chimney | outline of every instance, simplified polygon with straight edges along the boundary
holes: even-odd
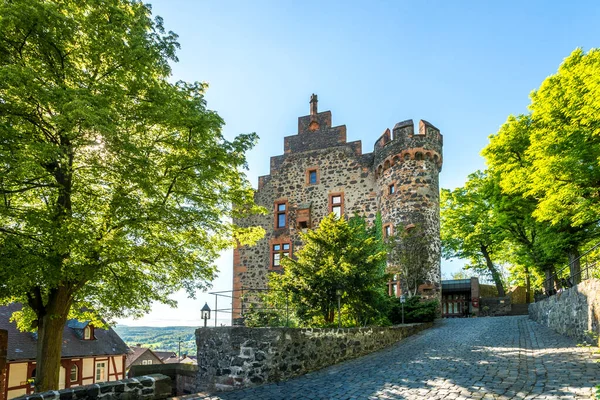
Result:
[[[318,112],[317,109],[318,109],[317,105],[318,101],[317,95],[313,93],[311,96],[310,103],[310,113],[311,117],[314,116],[316,116]]]
[[[313,132],[319,129],[319,124],[317,120],[317,104],[318,102],[317,95],[313,93],[311,96],[310,103],[310,121],[308,129],[312,132]]]

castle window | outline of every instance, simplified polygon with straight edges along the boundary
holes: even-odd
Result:
[[[395,192],[395,184],[392,184],[388,186],[388,194],[395,194],[396,190]]]
[[[299,221],[298,224],[298,229],[303,230],[308,229],[308,221]]]
[[[339,218],[342,216],[343,212],[343,194],[331,194],[329,200],[330,212],[333,213]]]
[[[275,222],[276,228],[285,228],[287,224],[287,205],[286,201],[281,203],[276,203],[275,210],[276,208]]]
[[[390,224],[385,224],[383,227],[383,234],[384,238],[389,238],[393,233],[392,225]]]
[[[307,170],[306,175],[307,185],[314,185],[318,184],[318,169],[314,168]]]
[[[281,263],[282,257],[290,257],[291,243],[279,243],[272,245],[271,257],[272,263],[272,268],[281,268]]]

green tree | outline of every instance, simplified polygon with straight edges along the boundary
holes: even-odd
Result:
[[[506,296],[501,274],[496,263],[502,259],[502,253],[504,249],[505,233],[497,223],[494,217],[493,206],[488,188],[490,184],[489,179],[484,173],[478,171],[470,175],[464,187],[459,187],[454,190],[442,189],[441,194],[441,225],[442,253],[447,259],[456,257],[469,260],[469,267],[491,277],[497,288],[499,296]]]
[[[63,326],[68,317],[107,319],[145,313],[153,301],[174,304],[167,295],[182,288],[192,295],[213,279],[216,269],[213,263],[220,251],[234,242],[252,243],[262,232],[254,228],[239,230],[226,219],[261,211],[254,203],[252,190],[241,169],[246,163],[244,154],[258,139],[254,134],[241,135],[229,142],[221,135],[222,119],[206,108],[204,83],[170,83],[170,61],[176,61],[177,35],[164,30],[161,18],[152,19],[149,7],[132,0],[86,0],[76,1],[0,0],[0,256],[0,301],[23,303],[24,309],[17,316],[22,327],[38,330],[36,391],[57,389]]]
[[[532,92],[530,106],[532,122],[528,152],[532,160],[533,173],[530,178],[529,194],[539,198],[538,206],[534,214],[538,219],[550,221],[556,224],[568,221],[574,227],[597,224],[600,219],[600,81],[600,49],[592,49],[586,55],[581,49],[577,49],[563,61],[557,73],[547,78],[537,91]]]
[[[399,275],[403,295],[404,293],[411,297],[417,295],[419,286],[425,282],[431,269],[429,254],[428,239],[422,223],[417,223],[405,228],[399,227],[397,234],[389,238],[388,242],[389,248],[388,258],[389,266],[388,271]]]
[[[536,220],[532,215],[536,205],[535,200],[502,190],[500,186],[500,174],[493,170],[472,174],[465,187],[457,189],[459,196],[454,193],[453,202],[459,202],[461,206],[445,204],[442,214],[444,242],[448,256],[452,256],[454,249],[458,246],[469,248],[468,243],[475,239],[481,243],[484,238],[492,244],[494,260],[481,251],[487,266],[492,261],[512,264],[512,276],[519,276],[525,286],[528,298],[531,296],[531,277],[541,273],[549,275],[555,271],[555,265],[564,261],[564,249],[569,246],[572,238],[553,226],[549,222]],[[474,222],[475,226],[466,225]]]
[[[578,259],[581,247],[599,236],[598,223],[600,219],[600,198],[597,193],[600,182],[600,117],[597,111],[600,106],[600,83],[596,77],[600,74],[600,51],[592,50],[587,54],[578,49],[565,59],[556,74],[547,78],[538,90],[531,94],[530,114],[509,117],[498,133],[490,137],[490,143],[483,151],[489,166],[499,174],[500,184],[503,192],[521,197],[533,205],[532,215],[536,221],[548,223],[552,227],[547,229],[560,237],[544,241],[567,255],[575,283],[579,278],[579,266]],[[547,269],[549,276],[552,269]]]
[[[386,277],[385,268],[386,253],[381,238],[381,233],[376,233],[377,228],[367,229],[364,219],[355,216],[348,221],[331,214],[321,221],[318,228],[301,235],[304,245],[295,255],[295,259],[284,259],[282,263],[284,267],[283,273],[271,273],[269,287],[278,293],[285,293],[289,298],[289,303],[300,323],[304,325],[319,323],[333,326],[338,305],[338,292],[340,296],[341,305],[348,312],[355,325],[366,325],[375,321],[382,315],[379,305],[386,301],[385,288]]]
[[[533,199],[524,197],[514,193],[507,193],[500,188],[500,174],[488,169],[489,184],[487,188],[490,201],[493,206],[493,217],[498,226],[505,234],[506,241],[504,254],[508,263],[512,264],[512,274],[521,278],[526,290],[527,299],[531,299],[531,277],[540,274],[552,275],[557,264],[564,262],[565,246],[567,246],[571,239],[547,221],[538,221],[532,216],[537,202]]]
[[[463,270],[458,271],[451,274],[451,279],[457,280],[460,279],[469,279],[475,275],[472,275],[468,269],[466,270],[463,269]]]

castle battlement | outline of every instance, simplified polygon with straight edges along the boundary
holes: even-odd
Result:
[[[442,156],[443,138],[439,130],[435,126],[424,120],[419,120],[419,133],[415,134],[413,119],[398,122],[394,127],[392,132],[388,129],[376,140],[374,147],[374,168],[379,176],[383,170],[400,162],[414,160],[429,160],[433,162],[437,165],[438,170],[441,170],[442,164]]]

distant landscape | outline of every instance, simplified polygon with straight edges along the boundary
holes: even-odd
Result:
[[[113,328],[122,339],[130,346],[134,346],[138,344],[156,350],[173,351],[177,353],[178,351],[179,340],[181,340],[181,354],[196,355],[195,331],[196,327],[177,326],[171,327],[133,327],[122,325],[118,325]]]

